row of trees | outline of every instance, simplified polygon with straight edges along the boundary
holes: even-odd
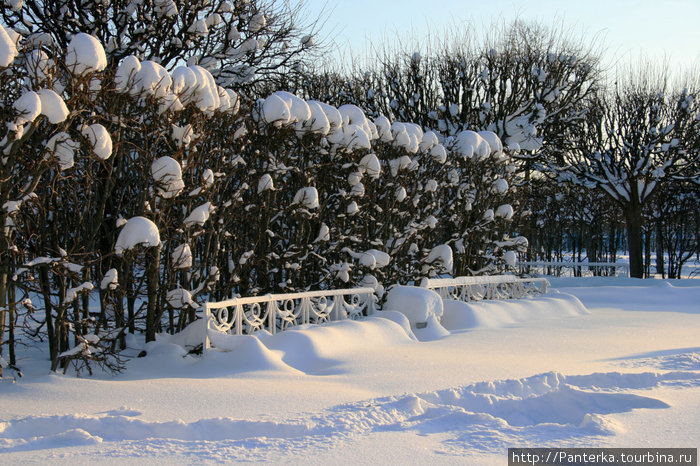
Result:
[[[56,43],[22,41],[2,72],[4,126],[0,146],[3,152],[2,268],[3,328],[8,328],[9,364],[14,366],[15,328],[47,338],[52,371],[72,365],[89,369],[92,361],[119,370],[118,350],[124,348],[126,332],[143,331],[148,342],[161,330],[176,332],[195,320],[199,301],[239,295],[361,285],[374,287],[381,296],[384,285],[449,272],[464,274],[511,264],[517,250],[524,250],[527,241],[507,236],[514,209],[508,204],[515,166],[495,133],[464,131],[440,143],[437,134],[412,123],[392,122],[384,116],[369,120],[359,106],[347,105],[335,107],[280,91],[255,101],[215,84],[212,73],[197,65],[176,67],[170,72],[154,61],[126,55],[116,67],[94,36],[78,32],[62,50]]]
[[[2,236],[0,240],[0,350],[7,347],[8,365],[16,365],[17,332],[48,341],[51,368],[88,368],[94,361],[118,371],[126,333],[144,332],[148,342],[160,331],[177,332],[196,319],[197,302],[231,296],[357,285],[372,286],[381,294],[384,286],[445,272],[467,275],[507,270],[520,257],[554,259],[569,251],[592,260],[614,260],[620,247],[629,247],[633,276],[643,276],[652,250],[669,261],[657,266],[678,277],[684,262],[698,252],[698,119],[697,86],[678,91],[646,74],[608,89],[603,85],[597,51],[565,36],[564,32],[516,22],[481,42],[459,36],[439,49],[406,53],[387,50],[372,64],[350,70],[317,70],[309,65],[319,52],[314,29],[318,22],[301,22],[303,10],[265,1],[121,2],[77,4],[59,0],[52,2],[19,2],[1,12],[0,59],[2,176],[0,181]]]
[[[509,146],[517,149],[521,211],[534,214],[527,218],[521,214],[518,229],[540,247],[530,250],[530,258],[549,258],[556,251],[555,244],[567,244],[566,237],[581,237],[591,261],[599,257],[602,248],[596,237],[607,237],[608,258],[615,258],[619,228],[625,231],[624,243],[629,253],[632,277],[648,276],[650,243],[655,243],[659,269],[664,269],[664,256],[669,257],[668,276],[677,277],[683,262],[698,253],[696,214],[700,173],[700,112],[697,75],[671,82],[668,73],[649,66],[621,73],[613,85],[605,82],[595,45],[584,46],[581,39],[572,39],[566,31],[517,22],[481,42],[460,34],[426,53],[386,50],[375,64],[341,73],[320,71],[296,84],[300,92],[319,98],[349,100],[374,113],[409,119],[425,126],[435,126],[447,137],[466,128],[492,130]],[[580,205],[583,198],[593,202],[565,213],[551,208],[552,199],[567,198],[567,206]],[[681,226],[670,213],[682,211],[684,219]]]

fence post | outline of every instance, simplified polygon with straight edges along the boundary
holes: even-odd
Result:
[[[210,342],[208,332],[211,315],[209,308],[208,303],[205,302],[202,306],[202,312],[204,321],[203,324],[203,342],[202,355],[205,356],[210,347]]]
[[[271,334],[276,334],[277,302],[275,299],[269,299],[267,307],[268,320],[268,324],[269,330]]]

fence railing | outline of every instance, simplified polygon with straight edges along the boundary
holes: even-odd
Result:
[[[618,276],[620,275],[629,276],[629,265],[625,263],[607,262],[585,262],[563,261],[527,261],[517,263],[518,272],[521,273],[556,276],[573,276],[577,277],[590,276]]]
[[[506,299],[519,299],[530,295],[546,293],[549,285],[548,281],[543,278],[520,278],[508,275],[461,277],[437,279],[424,279],[419,286],[436,291],[443,299],[453,299],[463,301],[470,301]]]
[[[373,288],[356,288],[350,289],[303,292],[288,294],[271,294],[254,297],[233,298],[225,301],[204,303],[202,307],[204,322],[203,348],[205,352],[210,346],[209,329],[237,335],[250,334],[263,329],[273,333],[304,324],[321,324],[332,320],[357,319],[363,316],[374,314],[377,300]]]

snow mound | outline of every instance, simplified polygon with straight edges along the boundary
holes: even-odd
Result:
[[[298,190],[293,198],[292,205],[300,204],[303,207],[307,209],[314,209],[319,207],[319,195],[317,189],[314,187],[306,187]]]
[[[424,261],[429,264],[443,268],[447,273],[451,273],[453,268],[453,253],[451,247],[447,243],[433,247]],[[428,270],[425,267],[424,265],[424,270]]]
[[[424,288],[409,286],[396,286],[390,290],[383,308],[386,311],[398,311],[406,316],[415,335],[420,341],[438,339],[450,333],[440,325],[440,320],[443,314],[443,300],[435,291]]]
[[[565,292],[569,292],[578,296],[587,308],[619,308],[624,310],[637,311],[675,312],[694,314],[700,314],[700,307],[696,304],[700,302],[700,286],[675,286],[666,280],[646,280],[617,278],[614,286],[610,286],[607,277],[587,277],[583,279],[569,279],[552,277],[552,286],[559,288]],[[599,291],[599,286],[605,286],[611,293],[602,295]],[[691,284],[695,280],[685,280],[686,284]],[[635,298],[634,300],[628,299],[632,294]]]
[[[441,323],[445,328],[451,331],[483,327],[492,328],[503,327],[534,320],[553,319],[586,315],[591,314],[576,297],[562,293],[552,296],[542,296],[530,299],[495,301],[464,302],[448,299],[444,300],[444,312]]]
[[[216,349],[210,350],[205,361],[201,361],[198,371],[205,373],[213,371],[220,373],[239,373],[263,371],[268,372],[282,372],[294,375],[303,375],[302,371],[291,366],[284,361],[282,355],[266,346],[261,340],[262,335],[230,335],[217,332],[210,332],[211,341]]]
[[[353,353],[371,348],[375,351],[395,345],[414,341],[403,326],[387,318],[368,318],[361,321],[346,320],[333,322],[319,326],[302,326],[272,335],[263,340],[264,346],[276,352],[281,352],[283,361],[290,366],[307,374],[320,375],[327,375],[340,372],[341,362]]]

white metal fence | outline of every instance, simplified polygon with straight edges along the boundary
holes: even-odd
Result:
[[[571,276],[629,276],[629,265],[625,263],[609,262],[585,262],[563,261],[526,261],[517,263],[518,272],[522,273],[556,276],[560,277]]]
[[[262,296],[235,298],[219,302],[208,302],[203,305],[204,327],[203,346],[204,350],[210,348],[209,329],[236,335],[250,334],[263,329],[273,333],[292,327],[305,324],[321,324],[332,320],[357,319],[365,315],[371,315],[375,312],[376,298],[373,288],[354,288],[356,289],[333,290],[304,292],[289,294],[270,294]]]
[[[461,277],[437,279],[423,279],[421,286],[435,291],[444,299],[453,299],[463,301],[476,301],[486,299],[492,300],[499,299],[518,299],[530,295],[546,293],[549,285],[548,281],[543,278],[520,278],[508,275]]]
[[[352,289],[317,291],[285,294],[270,294],[262,296],[234,298],[218,302],[206,302],[202,307],[204,323],[203,348],[205,352],[210,346],[209,331],[215,331],[236,335],[249,334],[262,330],[266,330],[273,334],[299,325],[310,324],[320,324],[334,320],[351,319],[358,319],[375,313],[377,300],[374,288],[356,288]],[[550,282],[543,278],[520,278],[508,275],[464,277],[437,279],[424,279],[420,286],[436,291],[444,299],[455,299],[463,301],[473,301],[487,299],[516,299],[535,294],[546,293]]]

